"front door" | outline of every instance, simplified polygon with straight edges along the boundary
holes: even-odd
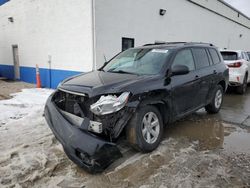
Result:
[[[19,58],[18,51],[18,47],[17,45],[13,45],[12,48],[13,54],[14,70],[14,79],[19,80],[20,78],[20,73]]]
[[[176,56],[172,65],[173,68],[176,65],[184,65],[188,67],[190,72],[188,74],[184,75],[180,75],[172,76],[171,79],[172,95],[174,111],[175,111],[177,117],[182,115],[183,114],[192,110],[198,106],[198,98],[197,93],[199,89],[199,83],[200,81],[195,70],[195,65],[192,53],[190,49],[186,49],[179,52],[178,52]]]

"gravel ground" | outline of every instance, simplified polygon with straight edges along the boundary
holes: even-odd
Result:
[[[3,78],[0,78],[0,100],[12,98],[10,96],[11,92],[12,93],[20,92],[22,90],[20,89],[29,88],[34,88],[35,86],[35,85],[23,82],[19,82],[15,81],[7,80]]]
[[[11,99],[0,101],[0,187],[100,187],[104,188],[117,187],[140,187],[144,188],[153,187],[242,187],[250,187],[250,130],[244,127],[227,122],[221,121],[217,117],[208,115],[202,110],[168,127],[165,132],[165,137],[163,141],[156,151],[148,154],[142,154],[133,150],[127,145],[125,141],[121,141],[121,146],[124,156],[100,175],[91,175],[79,168],[68,159],[64,153],[62,147],[54,137],[47,125],[43,116],[43,110],[46,99],[53,90],[41,89],[26,89],[21,92],[13,95]],[[1,88],[0,95],[4,91]]]

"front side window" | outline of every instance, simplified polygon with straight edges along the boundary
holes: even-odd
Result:
[[[103,69],[103,70],[107,72],[122,73],[126,73],[144,75],[152,75],[160,73],[169,55],[171,50],[165,49],[128,49],[117,56],[108,63]]]
[[[176,66],[177,65],[184,65],[188,67],[189,69],[189,71],[191,71],[195,70],[195,66],[193,57],[192,53],[190,49],[185,49],[187,50],[183,50],[179,52],[178,52],[174,60],[172,67]]]
[[[208,67],[210,65],[207,53],[205,49],[203,48],[194,48],[193,51],[194,56],[196,65],[196,68],[199,69],[206,67]]]

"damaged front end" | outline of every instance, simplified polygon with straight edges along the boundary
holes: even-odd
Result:
[[[103,108],[103,104],[107,102],[106,97],[92,97],[90,98],[86,95],[58,89],[52,96],[50,96],[46,104],[45,111],[45,116],[48,123],[53,132],[62,145],[68,157],[79,166],[82,167],[92,173],[101,172],[114,161],[122,156],[122,154],[114,143],[120,135],[123,129],[131,117],[135,109],[127,106],[122,107],[122,100],[114,105],[116,105],[115,111],[111,113],[104,110],[110,109],[111,102],[106,107],[106,109]],[[108,98],[116,99],[109,95]],[[108,113],[102,113],[101,111],[106,112]]]

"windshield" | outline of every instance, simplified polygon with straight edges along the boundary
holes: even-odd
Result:
[[[152,75],[160,73],[164,64],[166,63],[166,60],[169,54],[170,50],[164,49],[128,49],[120,54],[109,62],[103,69],[104,71],[109,72],[126,73],[130,74],[147,75]]]
[[[238,60],[238,56],[237,52],[221,52],[222,56],[225,61],[229,61]]]

